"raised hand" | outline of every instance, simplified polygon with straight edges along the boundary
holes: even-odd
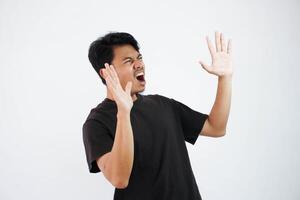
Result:
[[[215,34],[215,40],[216,50],[213,46],[212,43],[208,37],[207,35],[206,38],[207,43],[211,56],[212,60],[212,64],[210,66],[201,61],[199,61],[199,62],[204,69],[208,72],[215,75],[220,76],[230,76],[233,74],[232,53],[232,43],[230,38],[227,45],[226,46],[226,41],[223,34],[216,31]]]
[[[116,103],[118,108],[118,112],[129,112],[130,114],[130,111],[133,105],[133,101],[131,95],[132,82],[127,82],[126,86],[124,91],[121,85],[117,74],[113,66],[106,63],[105,64],[105,69],[101,69],[103,70],[104,79],[105,78],[108,89],[112,95],[114,100]]]

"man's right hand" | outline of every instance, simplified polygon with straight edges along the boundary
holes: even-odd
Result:
[[[106,82],[107,87],[109,91],[113,96],[113,98],[116,103],[118,108],[118,112],[126,113],[130,113],[131,109],[133,105],[133,101],[131,96],[132,82],[127,82],[126,86],[124,91],[121,85],[117,74],[115,70],[113,65],[109,65],[108,63],[105,63],[105,69],[100,69],[103,70],[103,74]]]

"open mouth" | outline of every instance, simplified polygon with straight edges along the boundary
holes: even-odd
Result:
[[[140,81],[145,81],[144,76],[145,75],[140,75],[135,78]]]
[[[141,72],[136,75],[136,79],[141,82],[144,82],[145,80],[144,74],[145,73]]]

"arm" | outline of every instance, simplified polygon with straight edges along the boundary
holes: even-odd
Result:
[[[200,61],[200,63],[205,70],[210,73],[218,76],[218,85],[216,97],[214,104],[200,134],[205,136],[216,137],[220,137],[225,135],[226,131],[226,127],[229,115],[231,101],[232,81],[233,68],[232,67],[232,53],[231,40],[229,40],[227,48],[226,47],[226,43],[223,34],[216,32],[215,34],[216,48],[215,50],[210,40],[206,36],[208,47],[210,51],[212,59],[212,64],[209,66]]]
[[[207,119],[204,124],[204,126],[200,134],[205,136],[216,137],[220,137],[225,135],[226,131],[226,127],[229,116],[231,100],[231,89],[232,77],[219,77],[218,80],[218,87],[215,101],[213,106]]]
[[[134,153],[134,149],[133,134],[130,119],[130,114],[126,113],[118,112],[117,117],[117,121],[116,132],[113,146],[112,151],[104,155],[97,160],[97,163],[104,175],[115,187],[119,188],[123,188],[127,187],[133,164]]]
[[[133,133],[131,125],[130,116],[130,112],[133,105],[133,101],[131,95],[131,90],[132,84],[130,81],[125,87],[125,92],[121,85],[116,72],[112,66],[105,64],[105,69],[102,69],[100,73],[103,75],[106,81],[108,90],[112,95],[117,105],[118,112],[117,115],[117,121],[115,137],[113,145],[111,152],[107,153],[97,160],[98,165],[104,173],[105,177],[117,188],[123,188],[127,187],[131,173],[133,165],[134,155],[134,144]]]

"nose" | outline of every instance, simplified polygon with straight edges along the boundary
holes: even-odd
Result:
[[[143,61],[139,60],[136,60],[134,64],[134,69],[138,69],[143,68],[144,63],[143,65]]]

